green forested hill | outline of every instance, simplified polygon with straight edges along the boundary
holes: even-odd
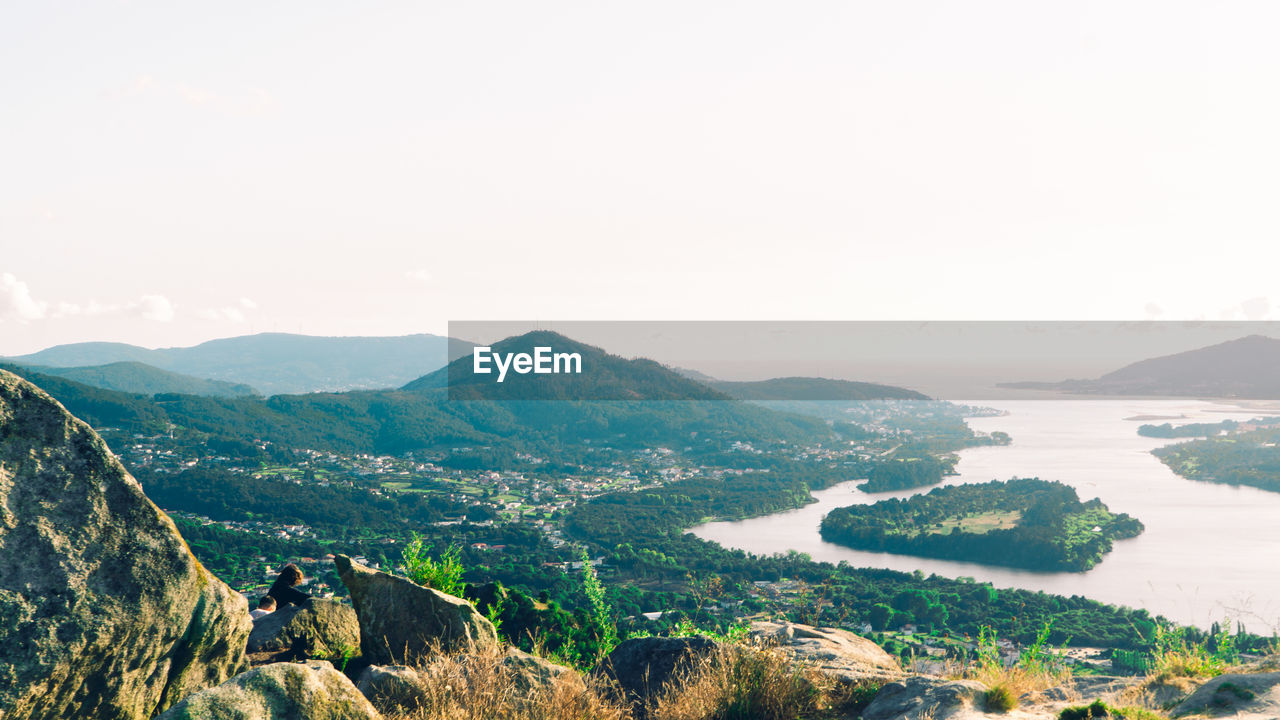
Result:
[[[167,414],[149,396],[127,393],[95,387],[64,378],[37,372],[25,367],[0,363],[0,370],[7,371],[24,378],[36,385],[62,403],[70,413],[97,429],[111,427],[124,429],[135,432],[159,432],[167,428]]]
[[[440,367],[470,348],[471,343],[429,334],[383,337],[325,337],[280,333],[261,333],[253,335],[217,339],[189,347],[150,349],[119,343],[90,342],[57,346],[27,355],[2,359],[15,364],[63,368],[91,366],[130,361],[144,363],[167,371],[249,386],[265,394],[393,388]]]
[[[6,367],[47,390],[73,413],[96,427],[115,427],[134,432],[159,432],[170,425],[218,438],[240,440],[265,439],[286,447],[324,449],[346,452],[398,453],[413,449],[470,447],[487,450],[486,460],[502,467],[518,451],[560,454],[567,449],[591,446],[635,447],[728,441],[761,442],[807,442],[833,437],[829,426],[823,420],[786,414],[731,400],[540,401],[455,401],[441,388],[227,398],[167,393],[148,396],[107,390],[13,366]]]
[[[29,369],[42,374],[61,377],[95,387],[129,393],[152,395],[158,393],[175,393],[229,397],[249,396],[258,394],[250,385],[205,379],[168,371],[136,361],[121,361],[101,365],[77,367],[59,367],[33,366]]]

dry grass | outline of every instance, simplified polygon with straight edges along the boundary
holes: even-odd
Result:
[[[855,717],[879,689],[879,684],[848,685],[794,660],[786,651],[772,647],[732,644],[704,657],[673,678],[646,708],[647,720],[786,720]],[[422,680],[411,686],[400,686],[394,694],[372,697],[373,703],[388,720],[634,720],[630,709],[613,700],[617,696],[599,680],[570,673],[548,685],[530,684],[503,662],[503,654],[493,651],[482,653],[432,654],[413,664]]]
[[[1045,667],[1029,667],[1021,665],[1006,666],[994,664],[976,665],[960,675],[959,678],[975,680],[993,690],[1010,695],[1016,699],[1026,694],[1062,686],[1070,681],[1070,671]]]
[[[1188,677],[1161,677],[1149,676],[1140,683],[1124,689],[1116,695],[1115,702],[1123,706],[1138,707],[1156,711],[1166,711],[1188,696],[1202,684],[1201,680]]]
[[[671,680],[647,710],[648,720],[793,720],[797,718],[815,718],[851,716],[871,699],[878,686],[848,686],[796,661],[786,652],[777,648],[741,645],[728,645],[705,657]]]
[[[372,700],[387,720],[494,720],[499,718],[513,720],[626,720],[631,717],[627,710],[608,699],[608,695],[589,678],[585,680],[572,672],[546,685],[530,684],[503,662],[503,655],[496,651],[481,653],[451,654],[437,653],[412,664],[421,674],[422,681],[411,688],[403,688],[392,696],[382,695]]]

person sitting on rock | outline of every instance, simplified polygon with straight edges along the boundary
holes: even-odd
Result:
[[[278,607],[283,607],[289,605],[302,605],[310,599],[308,595],[294,588],[303,581],[304,577],[300,569],[293,563],[289,563],[283,569],[269,590],[268,595],[274,598]]]
[[[276,607],[276,599],[270,595],[265,595],[259,600],[258,608],[251,611],[251,619],[256,621],[258,619],[273,612]]]

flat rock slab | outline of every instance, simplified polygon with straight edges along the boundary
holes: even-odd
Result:
[[[750,627],[751,637],[783,648],[799,661],[844,682],[855,683],[867,680],[888,680],[901,678],[904,674],[898,662],[874,642],[845,630],[789,623],[753,622]]]
[[[917,676],[886,684],[862,713],[863,720],[915,720],[974,717],[982,715],[982,708],[987,688],[978,682],[966,680],[952,681],[922,676]]]

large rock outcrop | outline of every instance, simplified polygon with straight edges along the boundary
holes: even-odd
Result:
[[[415,665],[437,650],[445,652],[498,650],[499,644],[495,628],[470,602],[352,562],[347,556],[338,555],[335,562],[342,580],[348,589],[359,620],[362,655],[367,662],[383,665]]]
[[[208,572],[195,559],[170,519],[146,498],[138,482],[129,475],[94,431],[33,384],[0,370],[0,639],[0,704],[5,720],[86,718],[145,719],[188,694],[221,683],[240,669],[250,625],[246,601]]]
[[[263,666],[238,675],[219,686],[205,690],[188,697],[160,716],[157,720],[378,720],[382,717],[348,678],[326,661],[309,661],[305,663],[277,663]]]
[[[301,606],[289,605],[254,621],[247,647],[250,662],[255,665],[293,660],[350,658],[358,653],[360,645],[360,629],[356,613],[351,607],[332,600],[313,598]]]
[[[898,662],[875,643],[851,632],[834,628],[821,628],[798,624],[757,621],[750,625],[750,634],[754,639],[783,648],[798,661],[842,682],[856,684],[869,680],[887,680],[900,678],[904,674]]]

